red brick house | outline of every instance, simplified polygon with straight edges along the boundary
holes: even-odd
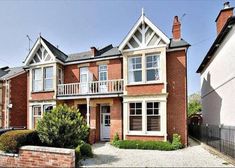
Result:
[[[177,17],[174,18],[172,33],[174,38],[169,38],[158,28],[157,28],[143,13],[131,30],[118,47],[114,47],[110,45],[100,49],[95,47],[91,47],[90,51],[68,55],[64,53],[42,37],[38,38],[31,51],[24,61],[24,65],[27,72],[27,95],[28,99],[27,112],[27,127],[31,129],[35,128],[37,120],[41,118],[43,113],[46,112],[58,104],[64,103],[78,108],[86,119],[91,129],[91,140],[94,142],[112,139],[117,132],[121,139],[130,139],[159,140],[164,141],[171,138],[173,133],[177,133],[181,135],[183,143],[187,144],[186,112],[187,102],[187,51],[189,44],[181,38],[181,25]]]
[[[25,70],[21,67],[16,67],[12,68],[6,67],[2,67],[4,68],[0,68],[0,127],[6,128],[11,127],[26,127],[27,125],[27,74]]]

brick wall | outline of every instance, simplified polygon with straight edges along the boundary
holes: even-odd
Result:
[[[122,139],[123,130],[122,127],[122,100],[119,98],[115,98],[113,101],[113,106],[112,104],[111,109],[110,120],[111,118],[110,124],[111,122],[110,131],[110,140],[112,140],[113,139],[115,134],[118,133],[119,137],[119,139]]]
[[[0,153],[0,167],[51,167],[75,167],[75,152],[73,149],[53,148],[49,147],[29,146],[23,146],[25,147],[21,147],[21,148],[18,155],[14,154],[8,154]]]
[[[27,74],[25,73],[22,74],[15,77],[10,80],[10,103],[13,105],[11,109],[10,110],[10,119],[9,117],[10,122],[10,126],[14,127],[21,126],[27,126]]]
[[[167,53],[167,84],[168,82],[167,88],[168,94],[169,92],[167,103],[167,126],[168,138],[172,140],[172,137],[173,133],[177,133],[181,135],[182,141],[182,143],[186,145],[187,143],[187,117],[186,113],[187,109],[187,75],[186,54],[184,50],[180,50],[182,51],[176,51]]]
[[[36,100],[53,100],[54,98],[54,91],[49,91],[51,92],[40,92],[36,93],[35,91],[35,93],[31,93],[31,98],[33,99],[30,99],[35,101]]]
[[[164,141],[164,136],[145,136],[131,135],[126,135],[126,139],[129,140],[137,140],[152,141]]]
[[[148,95],[152,94],[154,95],[158,93],[162,93],[162,89],[164,88],[164,84],[160,83],[162,84],[153,84],[137,85],[132,85],[126,86],[126,90],[128,95]]]

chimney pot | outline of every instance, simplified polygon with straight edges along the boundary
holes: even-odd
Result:
[[[219,34],[227,21],[229,17],[233,16],[233,9],[235,8],[231,7],[230,8],[230,4],[229,2],[225,2],[224,5],[223,9],[220,11],[215,21],[216,21],[217,33],[218,34]]]

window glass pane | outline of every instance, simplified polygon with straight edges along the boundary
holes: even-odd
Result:
[[[134,71],[134,80],[135,82],[139,82],[142,81],[142,71]]]
[[[157,115],[159,114],[159,109],[154,109],[154,114]]]
[[[157,80],[156,79],[156,74],[157,76],[156,71],[155,69],[149,69],[151,70],[147,70],[147,81]]]
[[[133,131],[141,131],[142,129],[142,116],[130,116],[130,130]]]
[[[41,80],[42,76],[42,72],[41,68],[37,69],[34,69],[33,72],[34,74],[33,75],[35,80]]]
[[[53,76],[53,67],[49,67],[45,68],[45,78],[52,78]]]
[[[151,102],[147,103],[147,108],[153,108],[153,103],[152,102],[150,103]]]
[[[136,108],[142,108],[142,103],[136,103]]]
[[[154,102],[154,108],[159,108],[159,102]]]
[[[44,84],[45,86],[45,90],[48,90],[53,89],[53,80],[51,79],[45,79],[44,83],[45,82]]]
[[[137,115],[141,115],[142,113],[142,109],[136,109],[136,113]]]
[[[135,109],[130,109],[130,115],[134,115],[135,113]]]
[[[153,113],[153,109],[147,109],[147,115],[152,115]]]
[[[147,131],[160,131],[160,116],[148,116],[147,119]]]
[[[44,112],[50,112],[53,108],[53,106],[51,105],[44,105]]]
[[[129,106],[131,108],[135,108],[135,103],[130,103]]]

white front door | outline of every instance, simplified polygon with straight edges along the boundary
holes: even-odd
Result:
[[[87,93],[88,91],[88,67],[84,67],[80,68],[80,93]]]
[[[108,106],[101,106],[101,140],[109,140],[110,138],[110,107]]]

